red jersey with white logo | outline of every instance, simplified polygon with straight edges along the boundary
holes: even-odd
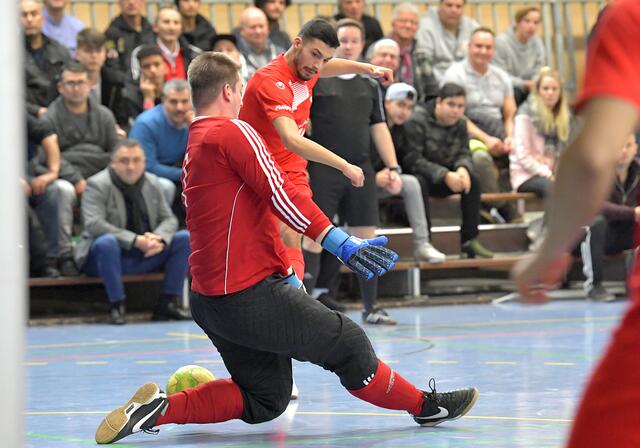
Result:
[[[286,275],[290,265],[280,234],[279,224],[274,215],[293,229],[314,239],[331,223],[309,197],[300,193],[273,159],[260,135],[249,125],[241,120],[222,117],[206,117],[194,121],[190,126],[188,143],[183,166],[183,201],[186,207],[187,227],[190,233],[191,254],[189,260],[192,277],[192,289],[200,294],[212,296],[228,294],[245,289],[275,273]]]
[[[307,81],[300,79],[289,67],[282,54],[265,66],[258,70],[248,82],[243,99],[243,105],[240,111],[239,118],[251,124],[264,138],[274,158],[285,171],[301,172],[306,169],[307,161],[286,148],[272,123],[274,119],[283,116],[289,117],[295,121],[301,136],[305,133],[309,120],[312,97],[312,90],[319,77],[319,73]]]

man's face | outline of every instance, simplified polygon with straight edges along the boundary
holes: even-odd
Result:
[[[381,66],[389,69],[395,72],[398,68],[400,63],[400,55],[398,47],[389,45],[380,47],[375,50],[370,62],[375,65]]]
[[[76,50],[76,58],[88,71],[93,72],[99,72],[105,62],[106,58],[106,51],[105,47],[100,48],[98,49],[81,47],[79,46]]]
[[[240,54],[237,48],[232,41],[226,40],[218,40],[214,46],[213,51],[218,52],[224,53],[237,63],[240,63]]]
[[[438,12],[440,20],[445,26],[452,27],[457,27],[462,17],[464,12],[464,8],[465,0],[441,0],[438,8]]]
[[[140,146],[136,146],[129,148],[122,146],[117,151],[112,157],[111,166],[118,178],[119,178],[125,183],[130,185],[134,184],[143,176],[145,169],[145,156],[144,152]]]
[[[405,99],[401,100],[385,100],[385,108],[387,116],[394,125],[400,125],[404,124],[411,115],[413,111],[415,104],[415,100],[409,99]]]
[[[240,110],[242,106],[242,100],[244,92],[244,82],[241,76],[238,76],[238,81],[236,82],[235,89],[232,89],[232,97],[231,101],[233,109],[233,118],[238,118]]]
[[[143,12],[146,4],[146,0],[119,0],[121,11],[124,16],[129,17],[134,17],[143,15]]]
[[[181,128],[187,124],[187,112],[191,110],[192,108],[189,91],[185,89],[181,91],[171,90],[162,98],[162,102],[167,117],[174,127]]]
[[[269,20],[274,21],[278,21],[282,16],[286,8],[286,4],[285,0],[267,0],[264,4],[262,8]]]
[[[540,80],[538,89],[538,93],[544,105],[550,109],[554,108],[558,102],[561,96],[561,86],[559,82],[554,78],[550,76],[545,76]]]
[[[171,43],[176,43],[182,31],[182,19],[180,14],[178,11],[171,9],[161,9],[154,25],[154,30],[162,42],[166,44]]]
[[[415,38],[416,33],[418,29],[419,19],[414,13],[406,11],[408,12],[402,12],[397,15],[396,19],[392,21],[392,31],[393,35],[400,39],[406,40],[410,40]]]
[[[241,25],[241,35],[253,48],[266,48],[269,31],[267,17],[263,14],[256,14],[258,13],[247,16]]]
[[[364,0],[341,0],[341,9],[344,15],[348,18],[360,21],[364,13]]]
[[[635,136],[634,134],[631,134],[627,140],[622,150],[621,157],[620,155],[619,163],[623,165],[629,165],[637,153],[638,147]]]
[[[150,81],[157,83],[159,83],[164,80],[166,71],[165,63],[161,55],[152,55],[142,59],[140,64],[141,68],[141,76],[143,76]]]
[[[471,64],[474,68],[486,68],[491,62],[494,56],[495,50],[494,37],[491,33],[485,32],[479,32],[473,35],[469,43],[469,51],[468,57]]]
[[[338,57],[354,61],[358,60],[363,50],[365,42],[360,29],[354,26],[343,26],[337,30],[337,34],[340,45],[335,52],[336,57]]]
[[[64,71],[58,84],[58,91],[68,103],[75,105],[79,105],[86,102],[90,93],[90,89],[88,81],[88,77],[86,73],[73,73],[68,71]]]
[[[436,100],[436,107],[435,111],[437,120],[442,124],[446,126],[450,126],[456,123],[463,117],[465,108],[465,97],[461,96],[451,97],[443,99],[438,97]]]
[[[40,34],[43,23],[43,17],[38,3],[28,0],[23,0],[20,5],[21,15],[21,25],[26,36],[36,36]]]
[[[62,10],[66,7],[69,2],[69,0],[44,0],[44,3],[47,8],[53,10]]]
[[[200,3],[200,0],[179,0],[179,10],[180,14],[186,17],[192,18],[197,16]]]
[[[541,19],[540,13],[536,11],[531,11],[523,17],[521,21],[516,24],[516,34],[518,34],[526,37],[528,41],[531,38],[537,34]]]
[[[293,44],[295,52],[294,61],[297,76],[303,80],[308,80],[321,70],[325,63],[329,61],[333,56],[335,50],[325,43],[317,39],[311,39],[304,43],[299,37],[295,37]]]

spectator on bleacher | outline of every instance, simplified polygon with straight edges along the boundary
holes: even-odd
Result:
[[[376,152],[372,152],[372,158],[373,166],[376,171],[376,184],[378,188],[378,197],[383,198],[398,195],[402,196],[408,221],[413,231],[414,249],[414,256],[416,260],[437,263],[443,262],[446,257],[431,244],[426,207],[428,203],[428,196],[423,196],[423,191],[419,180],[411,174],[404,174],[399,170],[401,183],[394,182],[380,157]],[[387,122],[396,152],[397,159],[401,161],[404,156],[401,151],[408,150],[407,133],[404,125],[411,115],[417,101],[417,91],[410,85],[402,82],[393,84],[387,89],[384,102]]]
[[[463,86],[447,82],[440,90],[436,99],[429,102],[423,107],[417,107],[410,119],[406,122],[407,147],[403,152],[402,165],[406,172],[413,174],[420,180],[425,195],[444,197],[454,194],[461,194],[460,204],[462,213],[461,238],[461,250],[464,255],[471,257],[492,258],[493,254],[478,241],[478,228],[480,216],[480,191],[479,182],[475,173],[468,142],[467,122],[464,116],[467,95]]]
[[[76,197],[76,192],[73,185],[65,180],[59,178],[61,162],[57,136],[52,126],[46,121],[27,115],[27,173],[24,186],[28,197],[29,210],[29,239],[37,256],[41,256],[44,248],[44,255],[41,260],[31,260],[31,273],[35,276],[74,276],[78,275],[73,258],[71,238],[71,225],[73,218],[73,207]],[[40,247],[42,243],[41,231],[44,235],[45,247]],[[84,189],[84,180],[76,187]]]
[[[42,34],[43,19],[42,12],[42,5],[39,0],[23,0],[20,2],[21,24],[25,38],[25,53],[24,66],[25,72],[27,109],[30,114],[40,118],[45,114],[49,105],[57,96],[56,82],[64,66],[72,60],[66,47]]]
[[[398,43],[400,49],[399,66],[395,73],[394,80],[412,85],[418,92],[418,102],[424,102],[436,96],[439,86],[427,57],[427,52],[417,41],[416,37],[419,21],[419,10],[413,3],[401,3],[394,8],[392,14],[392,30],[389,37]]]
[[[624,146],[616,167],[616,174],[614,187],[600,214],[589,227],[579,247],[583,263],[583,272],[586,278],[584,288],[588,298],[599,301],[614,301],[616,297],[603,286],[605,259],[605,255],[613,255],[638,247],[638,242],[634,236],[634,229],[640,221],[640,161],[637,156],[638,147],[635,135],[631,134]]]
[[[109,167],[89,178],[81,206],[84,230],[75,251],[76,261],[86,275],[102,277],[110,306],[111,324],[125,324],[125,293],[122,280],[122,275],[147,273],[163,268],[165,274],[163,290],[153,311],[153,320],[188,319],[189,315],[178,307],[178,300],[182,293],[184,280],[188,270],[189,236],[186,230],[177,231],[177,221],[165,201],[155,175],[145,172],[144,152],[135,140],[120,140],[113,150]]]
[[[556,162],[560,154],[567,144],[571,129],[571,115],[563,89],[561,77],[557,71],[544,67],[538,74],[529,98],[519,109],[515,119],[514,146],[509,156],[510,160],[510,175],[513,188],[519,192],[531,192],[543,199],[548,198],[552,190]]]
[[[158,176],[158,182],[169,205],[173,204],[177,187],[180,182],[182,171],[182,164],[186,150],[188,135],[188,128],[193,118],[193,114],[188,83],[183,80],[172,80],[165,83],[162,94],[162,104],[144,112],[138,116],[130,132],[130,137],[138,141],[145,152],[146,170]]]
[[[254,7],[249,7],[242,11],[240,18],[237,40],[237,47],[246,60],[250,78],[260,68],[266,65],[280,54],[285,51],[285,48],[279,46],[272,42],[269,37],[269,28],[267,16],[261,9]]]
[[[466,91],[466,112],[468,132],[473,139],[473,160],[481,193],[509,192],[512,190],[509,177],[508,154],[512,148],[514,120],[516,109],[511,80],[506,72],[492,63],[495,50],[495,35],[490,29],[482,27],[472,32],[469,42],[467,58],[450,66],[443,78],[443,83],[454,83],[464,87]],[[516,218],[516,213],[512,203],[507,202],[494,204],[503,219],[510,221]]]
[[[269,25],[269,38],[275,45],[285,49],[290,47],[292,42],[289,34],[286,32],[280,29],[279,23],[284,14],[286,8],[290,6],[292,0],[254,0],[254,5],[263,11],[267,17]]]
[[[75,61],[64,68],[58,86],[60,95],[50,106],[44,117],[53,125],[57,135],[62,158],[71,165],[72,174],[67,175],[63,172],[60,176],[73,183],[78,177],[86,179],[106,167],[109,160],[109,155],[117,140],[116,125],[113,114],[110,110],[98,103],[91,97],[87,71],[85,67]]]
[[[144,45],[137,52],[137,59],[140,66],[140,75],[138,79],[134,80],[129,77],[125,82],[125,86],[123,90],[123,100],[124,122],[126,126],[130,127],[138,115],[144,111],[152,108],[161,103],[161,95],[165,80],[166,69],[162,51],[156,45]]]
[[[191,45],[185,39],[181,37],[182,29],[182,20],[180,14],[173,5],[165,5],[158,10],[153,27],[156,37],[155,43],[161,51],[165,65],[165,80],[178,79],[186,80],[186,75],[189,64],[201,51],[199,48]],[[134,80],[138,79],[140,75],[140,67],[136,53],[146,46],[142,45],[133,49],[131,64],[131,75]]]
[[[544,44],[541,38],[537,34],[541,19],[540,9],[536,6],[527,6],[515,12],[515,24],[513,28],[497,36],[495,44],[496,48],[495,53],[494,64],[503,69],[510,75],[514,89],[514,95],[517,106],[525,101],[533,86],[534,80],[540,70],[546,64],[546,57]]]
[[[374,172],[370,155],[372,142],[388,170],[388,178],[401,189],[402,182],[398,173],[398,166],[391,136],[385,120],[381,95],[376,80],[358,75],[345,75],[337,77],[320,79],[313,90],[313,100],[310,113],[313,140],[342,157],[349,163],[360,166],[366,175],[363,188],[354,188],[348,178],[334,168],[317,163],[309,164],[310,183],[315,202],[328,217],[339,213],[342,222],[349,226],[353,234],[361,238],[372,238],[378,222],[378,204]],[[365,41],[364,29],[361,23],[352,19],[342,19],[335,25],[340,45],[335,52],[336,57],[357,61],[362,53]],[[358,280],[365,309],[362,316],[364,322],[372,324],[396,324],[383,310],[376,307],[377,295],[377,277],[368,281]],[[317,279],[318,275],[321,249],[318,244],[305,239],[305,264],[311,277]]]
[[[400,57],[400,49],[396,41],[389,38],[384,38],[372,44],[369,50],[369,63],[387,68],[394,72],[394,80],[396,80],[395,73],[398,70]],[[389,86],[379,82],[379,86],[384,96],[384,94]]]
[[[44,0],[44,7],[42,11],[44,22],[42,29],[43,34],[50,38],[55,40],[65,46],[69,50],[71,57],[75,56],[76,44],[76,36],[85,26],[81,20],[65,12],[67,6],[70,0]]]
[[[365,14],[365,0],[338,0],[338,8],[339,12],[333,17],[337,21],[347,18],[360,22],[364,28],[365,40],[365,45],[362,54],[366,54],[370,45],[383,38],[383,33],[382,28],[379,22],[375,17]]]
[[[144,44],[155,44],[155,36],[151,25],[143,15],[143,12],[146,5],[146,0],[119,0],[121,14],[112,20],[105,33],[107,40],[107,64],[119,70],[123,75],[128,76],[130,72],[131,62],[131,53],[137,47]]]
[[[246,83],[249,78],[249,73],[246,60],[237,48],[237,38],[232,34],[217,34],[213,40],[213,51],[224,53],[240,65],[240,74]]]
[[[126,125],[126,120],[124,119],[123,106],[122,91],[125,79],[122,73],[112,67],[105,65],[106,57],[106,36],[95,29],[90,28],[86,28],[78,33],[77,40],[76,59],[80,63],[87,69],[90,89],[91,94],[96,102],[103,105],[112,111],[119,125]]]
[[[464,15],[465,0],[440,0],[439,6],[430,8],[420,22],[417,37],[418,43],[426,52],[426,60],[432,68],[435,77],[440,83],[447,69],[455,62],[463,60],[466,56],[471,33],[480,26],[477,21]]]
[[[208,19],[198,12],[201,0],[175,0],[175,4],[181,14],[182,20],[182,37],[190,44],[204,51],[211,51],[213,46],[212,40],[216,35],[216,31]]]

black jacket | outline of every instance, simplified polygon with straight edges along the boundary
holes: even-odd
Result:
[[[413,46],[411,52],[413,79],[413,86],[416,90],[418,95],[418,100],[425,103],[437,96],[439,90],[439,86],[438,82],[433,74],[432,68],[428,61],[426,52],[422,47],[415,45],[418,43],[414,40]],[[397,80],[401,80],[399,76],[397,76]]]
[[[462,118],[452,126],[446,127],[439,124],[435,117],[435,99],[423,106],[417,106],[412,115],[405,125],[408,148],[404,149],[404,155],[402,159],[402,167],[405,172],[422,176],[434,183],[442,182],[447,172],[464,166],[472,174],[473,168],[471,154],[469,148],[466,120]]]
[[[29,41],[25,38],[25,46],[26,50],[24,63],[25,69],[26,93],[27,110],[30,114],[35,116],[40,107],[47,107],[58,95],[56,84],[60,76],[65,65],[71,62],[69,50],[61,44],[54,40],[42,35],[42,48],[36,51],[31,48]]]
[[[182,35],[186,42],[204,51],[212,51],[212,40],[216,33],[215,29],[205,17],[200,14],[196,15],[196,26],[194,30],[190,32],[183,32]]]
[[[130,27],[120,14],[110,24],[105,33],[107,40],[106,44],[107,52],[107,64],[111,67],[115,68],[125,74],[130,70],[131,55],[133,49],[143,44],[155,44],[155,37],[151,25],[144,17],[142,17],[141,28],[140,32]]]

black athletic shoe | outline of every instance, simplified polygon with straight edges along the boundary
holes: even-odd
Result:
[[[479,395],[478,389],[474,388],[468,388],[441,393],[437,393],[435,387],[435,381],[433,378],[428,382],[432,392],[423,391],[425,400],[420,415],[412,415],[417,424],[424,426],[435,426],[445,421],[454,420],[463,416],[473,407]]]
[[[148,383],[140,387],[129,401],[124,405],[114,410],[105,417],[97,428],[95,439],[98,444],[110,444],[136,432],[156,433],[159,431],[152,429],[159,415],[164,414],[168,404],[168,400],[166,394],[156,384]]]

